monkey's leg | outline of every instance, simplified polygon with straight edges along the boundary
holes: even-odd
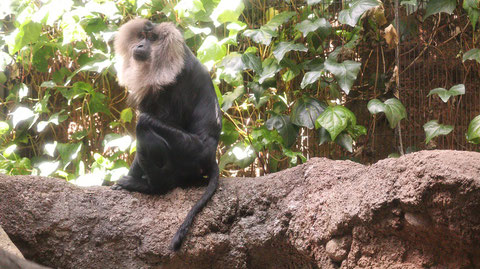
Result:
[[[134,159],[129,171],[128,175],[124,176],[116,182],[116,184],[111,188],[115,190],[125,189],[131,191],[136,191],[146,193],[150,192],[150,187],[146,178],[144,172],[140,166],[139,161],[139,154],[137,154]]]

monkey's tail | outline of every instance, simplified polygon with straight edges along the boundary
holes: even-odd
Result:
[[[219,178],[219,170],[218,165],[214,165],[214,167],[210,173],[209,178],[209,182],[207,188],[205,192],[200,199],[192,208],[187,215],[184,221],[181,225],[172,239],[171,248],[175,251],[179,250],[181,245],[187,234],[188,230],[192,223],[196,215],[204,208],[207,203],[211,198],[215,192],[218,186]]]

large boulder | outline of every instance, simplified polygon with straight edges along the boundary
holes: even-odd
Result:
[[[480,153],[453,151],[424,151],[393,159],[386,159],[369,166],[347,161],[335,161],[322,158],[315,158],[302,165],[278,173],[256,178],[231,178],[221,179],[220,187],[205,209],[200,213],[180,251],[172,252],[168,247],[172,236],[190,208],[203,193],[203,188],[177,189],[163,196],[109,190],[107,187],[77,187],[62,180],[29,176],[0,176],[0,224],[27,259],[56,268],[339,268],[421,268],[425,267],[452,268],[480,268]]]

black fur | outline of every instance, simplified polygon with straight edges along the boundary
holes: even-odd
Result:
[[[179,249],[195,216],[199,213],[213,195],[218,185],[219,172],[216,160],[216,153],[221,127],[221,114],[214,88],[209,74],[203,65],[199,62],[187,46],[183,45],[185,50],[184,67],[172,84],[163,86],[159,89],[151,88],[140,102],[138,108],[140,112],[136,127],[137,143],[137,152],[128,175],[119,180],[113,188],[155,194],[163,194],[177,187],[188,187],[208,184],[205,193],[190,211],[172,240],[171,248],[175,251]]]

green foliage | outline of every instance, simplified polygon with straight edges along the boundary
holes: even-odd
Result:
[[[465,86],[462,84],[452,86],[449,90],[447,90],[443,88],[436,88],[430,91],[428,95],[426,96],[434,95],[432,94],[437,94],[445,104],[449,99],[450,97],[455,96],[461,95],[465,94]]]
[[[173,21],[183,30],[186,43],[210,72],[223,114],[219,164],[226,174],[243,168],[262,169],[261,173],[277,171],[307,161],[301,150],[306,133],[315,131],[316,144],[334,143],[349,152],[356,152],[358,138],[366,134],[366,128],[357,124],[357,118],[347,107],[352,91],[358,91],[362,66],[354,52],[357,44],[378,43],[381,28],[368,11],[376,7],[376,16],[384,17],[382,3],[376,0],[357,0],[347,1],[344,9],[335,12],[330,7],[332,0],[310,0],[271,7],[240,0],[123,1],[72,1],[56,0],[36,1],[27,0],[7,2],[0,11],[0,25],[4,34],[0,39],[0,84],[5,85],[5,95],[0,88],[1,119],[0,124],[0,173],[46,175],[61,177],[80,185],[101,184],[104,180],[113,181],[125,174],[136,150],[136,143],[129,134],[134,134],[135,112],[126,102],[126,91],[116,84],[115,65],[116,61],[111,42],[119,25],[134,17],[144,17],[156,22]],[[384,112],[392,128],[406,116],[405,107],[396,99],[389,99],[383,103],[374,98],[367,106],[371,113]],[[456,6],[455,0],[430,0],[427,4],[425,18],[441,12],[451,13]],[[478,1],[465,0],[462,5],[473,27],[477,25],[479,9]],[[479,141],[478,129],[474,119],[467,135],[472,142]],[[443,99],[462,93],[460,88],[434,92]],[[478,49],[473,49],[463,54],[463,60],[480,60]],[[416,0],[402,1],[403,5],[417,5]],[[369,35],[371,25],[376,31],[373,40]]]
[[[469,124],[466,136],[467,140],[471,143],[478,144],[480,144],[480,115],[478,116],[476,116]]]
[[[381,102],[380,100],[376,99],[371,100],[367,105],[368,109],[371,114],[376,114],[381,112],[385,113],[385,115],[392,129],[396,127],[399,122],[406,117],[406,110],[402,103],[396,98],[392,98],[385,101],[386,102]]]
[[[439,124],[437,120],[431,120],[423,125],[426,135],[426,139],[425,143],[428,144],[432,138],[436,137],[440,135],[446,135],[453,131],[453,126],[449,125],[445,125]]]
[[[455,0],[430,0],[427,2],[426,13],[424,16],[424,20],[425,19],[432,15],[443,12],[449,14],[451,14],[455,9],[457,5],[457,1]]]
[[[467,61],[468,60],[474,60],[480,63],[480,49],[475,49],[477,48],[473,49],[472,49],[466,52],[465,53],[463,56],[463,62]]]

